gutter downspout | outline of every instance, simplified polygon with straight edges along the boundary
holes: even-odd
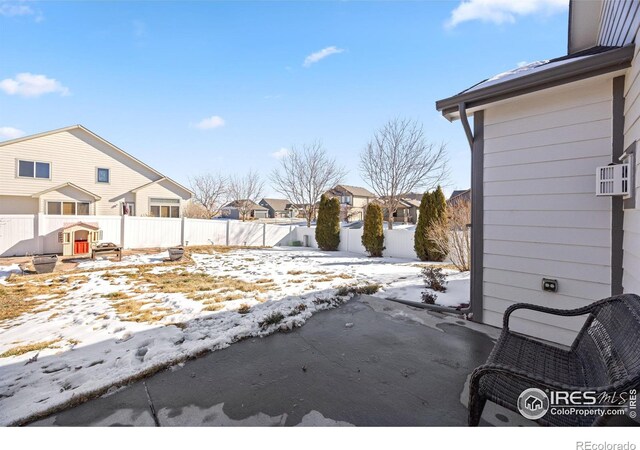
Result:
[[[465,308],[456,308],[431,304],[419,303],[397,299],[387,299],[398,303],[444,313],[449,313],[461,315],[466,315],[472,313],[472,309],[471,304],[472,300],[470,291],[469,305]],[[471,152],[473,152],[474,136],[470,126],[466,110],[466,104],[462,101],[458,106],[461,121],[470,147]],[[470,287],[473,285],[470,282]]]

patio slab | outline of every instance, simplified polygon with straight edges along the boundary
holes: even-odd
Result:
[[[250,339],[163,372],[102,398],[97,399],[31,424],[49,426],[127,425],[194,426],[348,425],[365,426],[464,426],[467,422],[465,384],[471,371],[486,360],[497,334],[497,329],[472,323],[455,316],[423,310],[377,298],[362,296],[336,309],[316,314],[302,327],[288,333],[278,333],[262,339]],[[497,406],[487,405],[483,417],[494,425],[526,425],[530,422]]]

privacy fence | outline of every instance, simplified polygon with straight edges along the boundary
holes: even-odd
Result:
[[[292,225],[278,225],[265,223],[178,218],[164,218],[117,216],[54,216],[41,214],[29,215],[0,215],[0,256],[16,256],[62,252],[62,245],[59,241],[59,233],[65,226],[80,222],[98,226],[102,232],[102,241],[115,243],[129,249],[164,247],[180,245],[283,246],[296,244],[316,248],[315,227]],[[385,256],[415,259],[413,247],[413,231],[399,229],[397,230],[385,230]],[[340,250],[360,254],[367,254],[361,243],[362,229],[345,229],[341,230]]]

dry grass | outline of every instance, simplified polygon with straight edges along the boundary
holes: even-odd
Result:
[[[104,298],[112,300],[115,300],[129,298],[129,294],[126,293],[121,291],[115,291],[117,292],[112,292],[104,295]]]
[[[224,253],[228,253],[237,250],[244,250],[249,249],[253,250],[257,249],[266,248],[268,247],[256,246],[255,247],[249,246],[233,246],[211,245],[204,245],[202,246],[190,246],[185,248],[185,254],[203,254]]]
[[[127,299],[125,300],[117,301],[112,304],[120,320],[139,323],[141,322],[152,323],[157,322],[170,315],[174,311],[169,308],[156,306],[157,302],[146,302],[141,300]]]
[[[246,314],[250,312],[251,306],[246,303],[242,303],[244,304],[241,304],[237,311],[241,314]]]
[[[3,358],[13,356],[18,356],[30,352],[35,351],[39,351],[48,348],[58,348],[54,345],[61,340],[57,339],[55,340],[46,341],[25,345],[11,348],[0,355],[0,358]]]
[[[300,275],[305,273],[304,271],[298,270],[291,270],[286,273],[289,275]]]
[[[0,321],[15,319],[25,313],[33,312],[46,302],[55,298],[59,298],[64,291],[57,287],[40,283],[26,282],[16,284],[0,285]],[[33,297],[47,295],[52,296],[45,300],[33,300]],[[44,311],[51,308],[39,310]]]

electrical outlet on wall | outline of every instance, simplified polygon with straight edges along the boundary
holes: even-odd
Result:
[[[558,290],[558,281],[555,279],[543,278],[542,281],[542,288],[544,291],[551,292],[557,292]]]

